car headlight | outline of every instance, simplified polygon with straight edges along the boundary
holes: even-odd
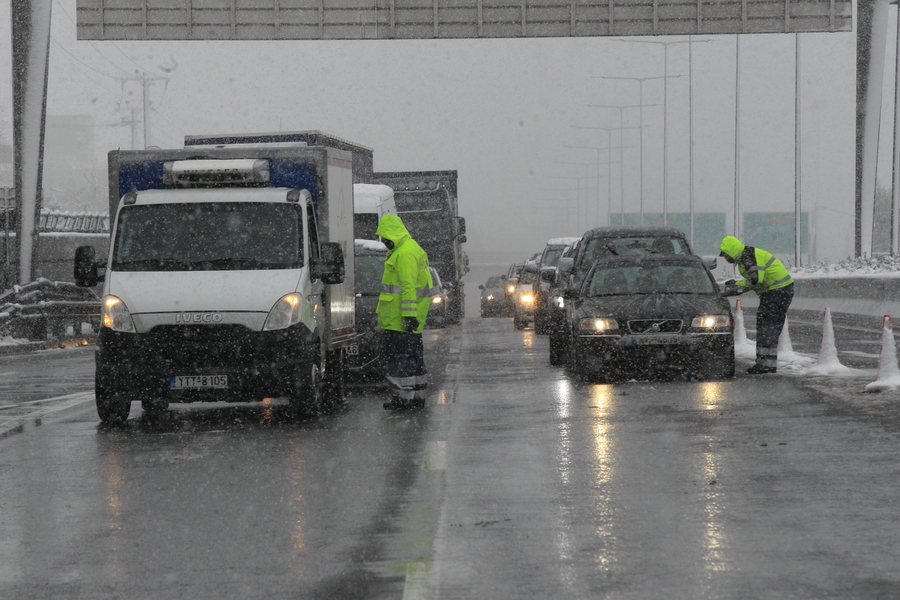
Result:
[[[693,328],[710,329],[717,329],[729,327],[731,326],[731,320],[729,316],[725,315],[702,315],[694,318],[691,325]]]
[[[579,320],[578,326],[580,331],[587,331],[601,333],[618,329],[619,326],[616,320],[611,318],[585,318]]]
[[[436,296],[432,297],[432,303],[435,304],[439,304],[442,302],[442,298],[439,296]]]
[[[486,299],[489,301],[493,301],[494,297],[492,294],[490,294],[486,296]]]
[[[531,303],[535,300],[532,294],[525,293],[527,294],[522,294],[520,297],[520,302],[525,303]]]
[[[558,296],[553,298],[553,302],[556,307],[560,309],[564,309],[565,307],[565,302],[563,297],[562,296]]]
[[[122,300],[115,296],[109,295],[103,298],[103,305],[102,320],[103,326],[115,331],[132,333],[135,332],[135,327],[129,311]]]
[[[507,288],[507,293],[509,294],[513,294],[515,291],[515,286],[513,285],[509,285]]]
[[[285,329],[295,324],[300,322],[300,306],[302,298],[300,294],[292,293],[286,295],[279,299],[268,313],[263,329],[265,331]]]

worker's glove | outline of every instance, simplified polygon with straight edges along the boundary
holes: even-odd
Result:
[[[415,317],[403,317],[402,320],[404,328],[407,333],[414,333],[418,329],[419,323],[418,319]]]
[[[747,290],[737,285],[735,279],[731,279],[724,282],[724,287],[722,293],[723,296],[732,296],[739,295],[745,292]]]

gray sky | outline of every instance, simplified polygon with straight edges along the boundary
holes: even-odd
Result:
[[[131,128],[121,125],[130,99],[140,98],[135,84],[123,81],[139,72],[169,79],[152,83],[151,144],[178,148],[185,134],[318,129],[373,147],[376,170],[458,169],[461,213],[468,221],[468,251],[473,262],[506,263],[539,252],[547,238],[574,235],[606,222],[610,191],[613,211],[637,212],[642,198],[645,213],[662,212],[664,170],[668,211],[689,211],[689,104],[693,115],[694,210],[726,213],[726,233],[731,233],[734,200],[735,36],[693,39],[692,99],[689,103],[688,43],[668,46],[668,90],[664,99],[662,78],[643,83],[643,104],[666,104],[666,152],[663,156],[663,106],[644,106],[643,152],[637,128],[623,131],[623,185],[620,189],[619,151],[593,150],[608,146],[606,128],[618,127],[619,111],[588,106],[640,104],[639,83],[601,77],[662,77],[664,48],[658,43],[630,43],[607,38],[332,42],[88,42],[75,40],[75,0],[54,0],[48,113],[89,115],[96,125],[95,160],[102,167],[108,149],[131,146]],[[855,34],[801,34],[802,202],[813,217],[815,258],[838,260],[853,253]],[[740,203],[742,211],[794,211],[794,35],[741,36]],[[8,93],[0,97],[2,119],[10,123],[9,44],[0,44],[0,76]],[[0,35],[8,40],[9,4],[0,2]],[[639,109],[626,109],[622,120],[627,128],[639,125]],[[686,36],[631,39],[686,42]],[[95,206],[100,211],[107,201],[100,191]],[[618,132],[612,132],[612,145],[618,146]]]

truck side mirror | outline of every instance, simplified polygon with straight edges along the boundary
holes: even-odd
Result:
[[[321,279],[324,284],[339,284],[344,282],[345,276],[345,264],[343,251],[339,243],[335,242],[323,243],[320,249],[320,257],[311,261],[311,277],[314,279]]]
[[[74,261],[74,278],[76,286],[81,287],[94,287],[104,280],[98,273],[98,269],[106,265],[95,261],[96,252],[93,246],[81,246],[76,249]]]

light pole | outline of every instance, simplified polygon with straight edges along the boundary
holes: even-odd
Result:
[[[663,209],[664,223],[666,222],[667,202],[666,193],[667,195],[666,186],[667,174],[666,165],[667,161],[666,142],[666,137],[667,121],[666,123],[667,110],[665,102],[666,87],[664,85],[664,102],[662,103],[664,116],[663,133],[663,152],[664,158],[663,181]],[[642,77],[643,78],[631,77],[605,76],[594,76],[594,78],[606,79],[638,81],[640,88],[640,125],[643,126],[643,106],[650,106],[643,103],[643,82],[649,80],[662,79],[665,81],[671,76],[665,75],[664,76]],[[640,189],[641,203],[643,206],[643,130],[641,130],[641,135],[640,168],[641,174]],[[641,210],[641,223],[643,226],[643,210]],[[676,75],[670,77],[680,77],[683,75]]]
[[[644,213],[643,208],[643,143],[642,136],[643,130],[642,115],[638,127],[623,127],[623,110],[627,108],[642,108],[645,106],[657,106],[660,104],[656,103],[647,105],[642,104],[624,105],[586,105],[589,107],[598,108],[619,109],[620,137],[620,182],[624,182],[623,175],[623,150],[626,146],[623,146],[621,130],[636,128],[640,130],[639,163],[639,211],[641,224],[643,224],[643,217]],[[624,205],[623,203],[621,215],[622,224],[624,224]],[[621,183],[622,188],[625,183]]]
[[[599,223],[600,197],[600,186],[599,182],[600,176],[600,150],[599,148],[584,146],[573,146],[567,145],[563,147],[574,149],[587,149],[597,151],[597,196],[596,211],[597,215],[596,218]],[[587,207],[586,209],[586,217],[587,215]]]
[[[592,163],[587,163],[555,160],[554,163],[561,164],[581,165],[585,167],[585,213],[584,217],[586,223],[589,222],[588,207],[589,178],[590,180],[589,169]],[[576,177],[573,179],[581,179],[580,177]],[[599,188],[599,176],[597,184]],[[564,177],[555,177],[558,178],[566,178]]]
[[[619,182],[620,192],[620,213],[624,213],[624,194],[623,190],[624,186],[622,160],[623,162],[622,150],[630,147],[622,146],[621,131],[625,129],[634,129],[639,127],[615,127],[611,128],[603,127],[570,126],[577,129],[583,129],[602,130],[606,132],[608,144],[605,148],[601,148],[574,146],[568,147],[577,148],[594,149],[598,151],[598,179],[600,163],[599,152],[605,149],[608,153],[608,161],[605,163],[608,167],[607,179],[608,181],[608,192],[607,197],[608,201],[607,218],[607,225],[612,225],[611,220],[611,213],[612,193],[611,189],[612,171],[612,158],[611,151],[616,149],[620,150],[620,178]],[[619,146],[613,148],[611,138],[611,131],[616,131],[620,131],[620,141]],[[598,221],[599,219],[599,181],[598,183]]]

